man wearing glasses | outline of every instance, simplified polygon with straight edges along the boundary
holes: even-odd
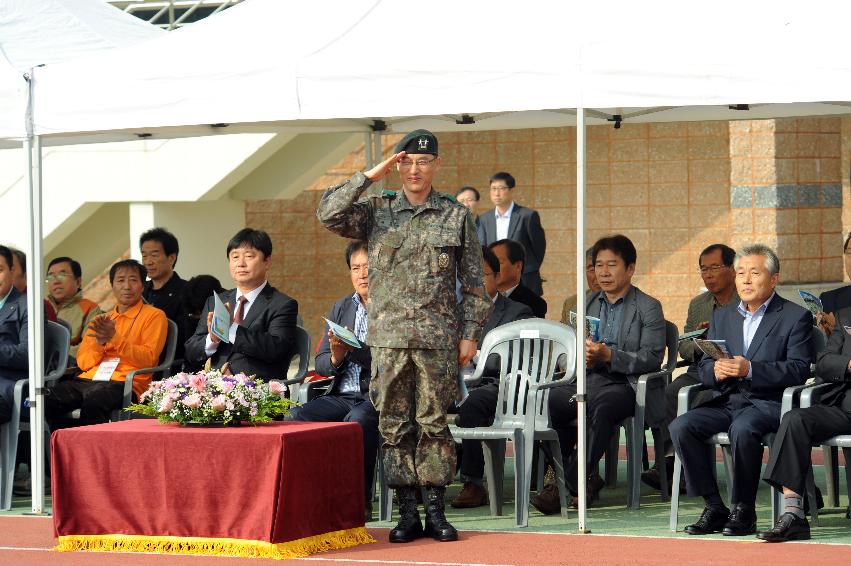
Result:
[[[480,215],[482,244],[488,246],[500,240],[509,239],[519,242],[525,250],[525,261],[521,280],[523,285],[539,296],[543,295],[540,267],[543,262],[546,249],[546,237],[537,211],[522,206],[514,202],[513,195],[516,182],[513,176],[506,172],[497,172],[490,177],[490,198],[496,209]]]
[[[699,272],[707,290],[693,298],[689,304],[684,333],[688,333],[703,329],[708,329],[714,310],[740,300],[735,285],[735,273],[733,266],[736,251],[723,244],[717,243],[709,246],[702,251],[699,257]],[[700,383],[697,367],[702,354],[691,339],[680,341],[678,349],[680,357],[690,363],[688,371],[675,379],[666,387],[666,420],[664,425],[666,429],[677,415],[678,394],[682,388]],[[666,435],[664,444],[669,491],[673,475],[674,453],[670,435]],[[655,465],[650,469],[643,472],[641,478],[643,482],[657,490],[661,489],[659,466]],[[695,405],[702,403],[710,393],[705,391],[698,393],[694,401]]]
[[[368,328],[366,339],[372,354],[370,396],[379,414],[382,458],[387,484],[397,492],[401,518],[389,537],[391,542],[409,542],[426,535],[441,541],[457,540],[457,531],[445,518],[445,486],[451,482],[455,472],[455,447],[447,425],[446,411],[456,399],[458,367],[466,365],[474,356],[481,331],[493,305],[484,292],[481,249],[471,214],[451,196],[434,191],[432,182],[440,164],[437,138],[427,130],[415,130],[401,139],[392,156],[364,173],[356,173],[349,181],[325,190],[316,215],[324,226],[340,236],[368,240],[369,285]],[[394,165],[401,178],[402,191],[381,190],[367,191],[371,184],[383,179]],[[426,520],[424,529],[417,509],[416,490],[426,488]],[[460,283],[462,301],[456,301],[456,278]]]
[[[81,278],[82,272],[80,263],[69,257],[58,257],[50,261],[47,270],[46,282],[48,293],[48,299],[58,318],[68,323],[71,328],[71,338],[69,356],[75,358],[85,330],[93,318],[103,312],[96,303],[83,297],[82,292]]]

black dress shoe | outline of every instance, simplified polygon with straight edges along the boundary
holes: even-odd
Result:
[[[810,526],[806,518],[800,518],[791,513],[784,513],[779,518],[772,529],[765,531],[761,531],[757,534],[757,538],[767,542],[782,542],[794,540],[810,540]]]
[[[730,511],[725,506],[719,507],[705,507],[700,517],[695,523],[684,528],[684,532],[691,535],[703,535],[720,532],[724,527],[730,515]]]
[[[723,536],[746,536],[756,533],[756,516],[755,509],[751,506],[739,503],[735,506],[722,530]]]

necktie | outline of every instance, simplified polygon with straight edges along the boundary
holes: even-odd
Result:
[[[245,296],[240,296],[238,299],[238,305],[234,317],[234,323],[238,324],[242,324],[244,317],[244,306],[248,301]]]

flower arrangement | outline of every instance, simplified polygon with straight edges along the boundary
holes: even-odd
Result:
[[[152,382],[148,390],[141,395],[138,403],[131,405],[125,410],[156,418],[162,422],[175,422],[183,424],[231,424],[245,421],[253,423],[268,422],[277,417],[286,415],[293,403],[285,397],[286,387],[276,382],[267,383],[246,374],[227,375],[218,370],[205,371],[192,374],[182,372],[158,382]]]

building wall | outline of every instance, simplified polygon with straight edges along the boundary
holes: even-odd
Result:
[[[619,232],[631,237],[639,252],[635,284],[662,301],[667,318],[682,326],[689,301],[703,286],[697,271],[698,253],[710,243],[723,242],[737,247],[757,240],[779,248],[783,283],[840,281],[843,223],[851,226],[851,213],[843,217],[842,196],[849,193],[847,174],[851,149],[851,118],[812,118],[758,121],[625,124],[619,129],[599,125],[587,129],[586,243],[590,246],[600,236]],[[548,250],[543,266],[545,298],[549,304],[548,318],[558,319],[564,298],[575,292],[575,128],[540,129],[447,133],[438,135],[443,164],[436,178],[437,189],[449,192],[470,183],[482,192],[481,210],[491,210],[487,179],[494,171],[505,170],[516,176],[515,201],[538,210],[547,234]],[[246,202],[246,225],[269,230],[275,243],[271,281],[299,301],[308,330],[315,338],[322,329],[321,318],[337,298],[352,291],[342,253],[347,242],[320,227],[314,215],[322,190],[364,167],[362,146],[293,199]],[[398,136],[384,138],[385,155]],[[398,186],[398,178],[391,177],[388,186]]]

